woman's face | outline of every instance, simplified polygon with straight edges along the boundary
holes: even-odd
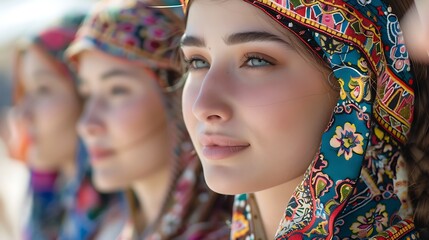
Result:
[[[79,121],[78,130],[84,141],[89,151],[95,185],[102,191],[112,191],[128,187],[135,182],[154,175],[158,172],[170,166],[170,130],[162,93],[152,72],[144,68],[116,58],[96,50],[84,51],[80,56],[78,68],[81,81],[80,91],[86,98],[84,113]]]
[[[60,170],[63,166],[68,165],[65,161],[74,161],[77,142],[77,135],[75,126],[81,110],[81,105],[77,94],[73,84],[73,80],[60,70],[42,51],[35,47],[31,47],[23,54],[20,71],[22,82],[25,92],[24,98],[21,105],[18,106],[22,113],[22,120],[29,137],[28,161],[31,167],[40,171],[55,171]]]
[[[276,27],[271,19],[253,6],[242,1],[225,1],[195,0],[190,7],[185,34],[182,40],[182,48],[190,70],[183,94],[183,112],[186,125],[203,165],[205,177],[210,187],[217,192],[228,194],[255,192],[276,186],[302,176],[318,151],[322,134],[327,126],[338,94],[329,87],[327,73],[323,73],[314,63],[304,59],[291,44],[289,38]]]

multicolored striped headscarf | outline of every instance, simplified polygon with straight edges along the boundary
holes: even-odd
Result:
[[[229,230],[225,223],[230,217],[232,202],[230,198],[212,192],[205,183],[200,163],[185,128],[181,113],[181,67],[175,56],[184,28],[183,13],[178,0],[105,0],[97,3],[96,7],[79,30],[76,39],[67,51],[69,57],[72,63],[80,60],[78,55],[87,50],[98,50],[125,61],[136,63],[155,72],[159,79],[157,79],[164,94],[164,101],[170,116],[170,121],[174,121],[177,129],[176,141],[178,145],[174,149],[174,159],[173,180],[170,185],[168,195],[163,204],[161,212],[150,229],[143,229],[142,232],[137,232],[138,224],[132,223],[125,228],[119,239],[229,239]]]
[[[302,182],[296,189],[289,202],[276,234],[276,239],[350,239],[375,237],[377,239],[403,239],[407,236],[417,237],[411,219],[411,209],[407,202],[407,183],[405,165],[400,156],[401,145],[405,143],[413,118],[414,98],[412,69],[397,17],[389,6],[380,0],[244,0],[271,18],[278,24],[295,35],[320,58],[329,65],[340,86],[340,96],[329,125],[322,137],[321,147],[305,174]],[[232,235],[232,239],[259,239],[260,233],[257,229],[261,227],[252,216],[257,215],[257,206],[251,195],[244,194],[236,196]],[[189,3],[185,1],[185,10]]]
[[[101,194],[97,192],[90,181],[90,170],[88,164],[87,155],[83,145],[79,144],[76,157],[77,174],[72,182],[64,183],[58,172],[42,172],[32,169],[30,186],[32,193],[32,204],[31,214],[26,231],[26,238],[33,239],[89,239],[98,231],[108,208],[119,206],[119,196]],[[65,51],[69,45],[75,38],[76,33],[86,14],[79,12],[68,14],[41,32],[28,39],[18,53],[16,69],[15,90],[15,103],[18,103],[25,94],[19,72],[22,55],[28,47],[35,46],[44,53],[55,67],[72,81],[71,86],[77,84],[77,77],[65,62]]]

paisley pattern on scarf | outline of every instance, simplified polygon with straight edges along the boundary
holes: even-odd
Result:
[[[398,19],[390,7],[380,0],[363,1],[359,0],[243,0],[262,11],[283,27],[296,35],[301,41],[330,66],[340,86],[340,96],[329,125],[322,137],[321,145],[317,154],[304,176],[304,180],[296,189],[281,220],[275,239],[366,239],[377,236],[389,236],[388,239],[419,238],[409,217],[409,204],[402,204],[403,194],[407,188],[406,184],[397,184],[396,179],[400,154],[400,146],[407,141],[407,135],[412,123],[414,102],[413,79],[409,57],[399,25]],[[255,239],[253,229],[244,226],[252,225],[251,215],[241,208],[235,207],[233,226],[242,226],[234,228],[232,233],[233,239]],[[242,201],[246,196],[237,196],[235,200]],[[184,9],[187,9],[189,2],[184,0]],[[407,181],[402,177],[402,183]]]
[[[106,0],[98,2],[94,10],[79,30],[76,39],[67,50],[67,54],[72,63],[79,60],[79,54],[86,50],[96,49],[125,61],[136,63],[153,70],[159,77],[158,81],[161,88],[174,86],[181,79],[179,63],[174,61],[174,53],[178,50],[180,39],[184,29],[183,14],[180,7],[170,8],[158,8],[153,6],[164,6],[179,5],[179,0],[128,0],[122,1]],[[165,103],[171,121],[174,121],[177,131],[174,141],[178,143],[171,158],[174,163],[173,180],[170,185],[169,190],[161,211],[154,224],[141,232],[137,232],[131,219],[123,230],[118,239],[223,239],[229,239],[230,230],[226,223],[231,214],[232,198],[220,195],[211,191],[205,183],[200,162],[193,148],[185,127],[181,112],[181,84],[176,88],[172,88],[172,91],[164,91]]]

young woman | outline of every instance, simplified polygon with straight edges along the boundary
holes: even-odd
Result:
[[[107,207],[116,202],[116,197],[100,195],[95,190],[89,180],[86,154],[79,145],[78,138],[75,126],[82,109],[82,101],[77,93],[75,74],[65,64],[64,51],[74,38],[79,25],[84,18],[84,14],[72,12],[53,25],[45,29],[33,37],[20,49],[17,61],[16,101],[19,114],[17,121],[22,121],[29,139],[28,149],[25,150],[28,164],[31,170],[32,207],[26,237],[34,239],[55,239],[59,238],[74,239],[87,239],[93,237],[100,229],[100,222],[104,218]]]
[[[173,58],[183,31],[182,14],[178,1],[176,8],[170,9],[157,7],[174,4],[175,1],[164,2],[158,1],[100,1],[97,6],[78,32],[78,37],[68,50],[70,58],[76,65],[81,80],[80,91],[86,99],[84,112],[78,124],[78,131],[82,137],[89,151],[94,183],[100,191],[109,192],[117,190],[129,190],[130,220],[118,239],[227,239],[229,235],[225,222],[230,214],[231,201],[226,197],[211,192],[205,184],[199,161],[196,157],[182,120],[180,103],[181,91],[181,66]]]
[[[202,164],[208,185],[216,192],[227,194],[237,194],[232,226],[232,239],[365,239],[376,236],[380,239],[403,239],[407,236],[417,238],[412,220],[412,211],[407,192],[407,171],[400,150],[407,140],[412,125],[414,106],[413,73],[396,16],[389,6],[380,0],[364,1],[311,1],[231,0],[227,1],[193,0],[184,4],[187,14],[186,30],[181,43],[185,60],[189,70],[183,96],[184,120]],[[424,125],[414,126],[412,131],[425,131]]]

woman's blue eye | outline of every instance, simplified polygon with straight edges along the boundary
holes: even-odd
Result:
[[[112,87],[110,91],[110,94],[115,96],[124,95],[128,94],[130,92],[129,89],[128,89],[124,87],[114,86],[116,87]]]
[[[191,69],[195,69],[193,70],[208,68],[210,67],[209,63],[207,61],[200,59],[191,59],[187,61],[188,63],[188,67]]]
[[[38,86],[36,89],[36,93],[39,95],[46,95],[50,93],[51,91],[49,87],[45,86]]]
[[[245,63],[246,66],[249,67],[261,67],[274,65],[272,63],[262,58],[258,57],[249,57]]]

